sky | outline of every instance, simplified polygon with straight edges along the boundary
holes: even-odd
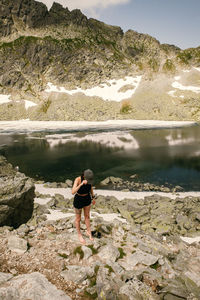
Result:
[[[175,45],[183,49],[200,46],[200,0],[55,0],[70,10],[78,8],[89,18],[95,18],[106,23],[107,24],[120,26],[124,32],[130,29],[132,29],[138,32],[148,34],[156,38],[162,43],[166,43]],[[50,8],[54,0],[39,0]]]

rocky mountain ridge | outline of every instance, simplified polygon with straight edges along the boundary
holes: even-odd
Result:
[[[45,92],[49,81],[59,87],[63,86],[69,90],[79,87],[86,89],[105,84],[109,85],[110,78],[116,80],[130,76],[134,77],[139,75],[143,77],[142,88],[150,87],[150,95],[138,95],[147,102],[151,102],[157,112],[151,116],[156,119],[199,119],[199,108],[196,103],[192,91],[187,100],[187,107],[181,116],[180,110],[184,108],[184,104],[177,113],[173,106],[172,112],[159,112],[161,106],[165,106],[165,99],[155,100],[154,90],[158,89],[163,93],[163,84],[156,85],[159,78],[163,78],[162,82],[170,84],[174,75],[178,74],[186,68],[200,67],[200,48],[183,50],[173,45],[162,44],[153,37],[130,30],[124,33],[120,27],[108,25],[94,19],[89,19],[78,10],[70,11],[55,2],[49,11],[44,4],[33,0],[20,0],[14,1],[0,0],[0,93],[11,95],[12,103],[4,103],[0,105],[0,118],[8,120],[26,118],[44,120],[66,120],[85,119],[102,120],[110,118],[142,118],[143,112],[139,106],[139,100],[128,97],[129,107],[125,109],[126,115],[121,111],[122,103],[111,103],[111,108],[108,108],[106,103],[100,99],[101,112],[99,117],[93,110],[86,115],[84,111],[92,105],[96,111],[97,99],[93,96],[86,99],[77,94],[74,96],[64,93],[49,94]],[[38,107],[31,107],[28,113],[24,104],[21,100],[33,101]],[[194,116],[186,113],[190,105],[197,107],[197,112]],[[76,103],[72,113],[68,108],[73,106],[72,102]],[[78,117],[76,112],[81,110],[83,105],[83,111]],[[125,85],[125,89],[134,88]],[[146,111],[152,111],[151,106]],[[145,112],[144,118],[148,117]],[[170,100],[169,96],[166,101]]]

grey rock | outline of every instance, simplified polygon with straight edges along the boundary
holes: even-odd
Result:
[[[13,275],[8,273],[4,273],[0,272],[0,285],[9,280],[13,277]]]
[[[35,272],[30,274],[20,275],[13,278],[0,286],[0,299],[7,300],[13,299],[18,300],[26,299],[35,300],[47,300],[51,299],[64,300],[68,300],[72,299],[63,292],[64,291],[59,290],[46,279],[44,275],[40,274],[39,272]]]
[[[0,226],[6,225],[10,226],[17,227],[26,222],[32,217],[33,208],[34,192],[35,188],[32,180],[21,173],[15,171],[12,165],[8,163],[4,157],[0,156]]]
[[[73,183],[72,180],[67,179],[65,182],[67,185],[67,187],[72,187]]]
[[[144,284],[136,278],[133,278],[130,280],[121,287],[119,291],[119,299],[124,300],[122,299],[139,300],[158,300],[160,299],[159,296],[154,293],[151,288]]]
[[[200,295],[200,283],[199,272],[199,268],[197,268],[196,271],[192,270],[185,271],[182,278],[184,279],[185,283],[186,286],[189,291],[193,293],[196,297],[199,297]],[[200,264],[200,263],[198,263],[198,267]]]
[[[98,297],[98,299],[103,300],[105,299],[112,300],[112,299],[117,300],[118,298],[118,292],[119,288],[122,284],[122,281],[118,278],[117,278],[115,274],[112,270],[109,265],[107,265],[99,268],[96,279],[96,289]]]
[[[98,254],[99,258],[104,261],[107,262],[107,261],[111,261],[115,262],[118,257],[119,259],[120,254],[118,249],[114,246],[112,244],[108,244],[108,245],[103,246],[99,249]]]
[[[136,252],[128,256],[127,257],[123,262],[120,262],[121,265],[127,270],[131,270],[138,264],[142,264],[148,266],[150,266],[154,264],[158,261],[159,257],[160,256],[155,256],[151,254],[149,254],[140,250],[136,250]]]
[[[175,277],[177,278],[173,278],[170,282],[169,280],[167,286],[163,288],[160,292],[161,295],[173,295],[173,296],[185,299],[189,296],[189,292],[187,290],[186,285],[185,287],[183,280],[179,277]]]
[[[72,281],[75,283],[81,283],[85,280],[86,280],[88,276],[90,277],[94,275],[94,271],[93,268],[89,267],[83,267],[76,265],[68,265],[66,270],[65,270],[61,272],[61,276],[67,281]]]
[[[27,241],[14,235],[12,235],[8,237],[8,246],[9,250],[16,252],[20,254],[22,254],[26,252],[28,248]]]
[[[91,249],[86,246],[83,246],[81,247],[84,254],[84,259],[87,259],[93,255],[91,254],[93,254]]]
[[[102,185],[106,185],[109,184],[110,180],[110,178],[108,177],[99,183]]]

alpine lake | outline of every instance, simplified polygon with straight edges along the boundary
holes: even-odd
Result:
[[[0,151],[14,167],[19,166],[19,171],[37,180],[43,180],[46,182],[63,182],[67,179],[73,180],[82,173],[82,171],[89,168],[92,169],[95,175],[95,185],[98,186],[101,180],[109,176],[119,177],[125,180],[129,180],[132,175],[137,182],[148,183],[172,187],[177,185],[182,187],[184,191],[200,191],[200,125],[190,127],[170,129],[146,129],[119,131],[78,131],[32,132],[24,134],[8,133],[0,134]]]

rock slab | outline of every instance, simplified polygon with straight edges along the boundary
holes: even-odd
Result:
[[[6,282],[0,286],[0,299],[7,300],[13,299],[18,300],[26,299],[33,300],[48,300],[52,299],[61,300],[70,300],[72,299],[63,292],[64,291],[59,290],[46,279],[43,275],[38,272],[35,272],[30,274],[20,275]]]
[[[28,178],[22,173],[18,172],[13,168],[11,164],[9,164],[3,156],[0,156],[0,226],[6,225],[11,226],[15,228],[19,227],[20,225],[27,222],[31,218],[33,210],[33,206],[35,193],[34,194],[35,188],[32,179]]]

